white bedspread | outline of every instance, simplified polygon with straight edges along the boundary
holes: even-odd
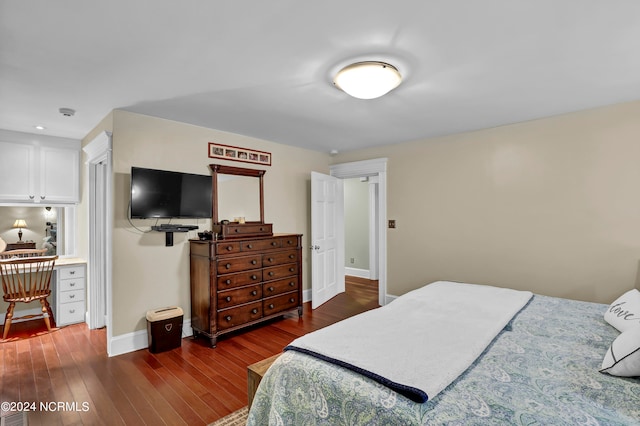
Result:
[[[363,313],[296,339],[284,350],[295,350],[307,353],[357,371],[386,385],[415,401],[423,402],[439,393],[468,368],[518,312],[525,306],[532,296],[531,292],[513,290],[488,286],[440,281],[405,294],[386,306]]]

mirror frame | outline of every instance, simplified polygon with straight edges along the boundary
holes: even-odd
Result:
[[[210,168],[212,173],[212,219],[213,225],[219,225],[218,216],[218,202],[218,174],[225,174],[241,176],[254,177],[259,178],[259,187],[260,221],[258,222],[253,221],[252,223],[259,223],[264,224],[264,200],[263,177],[267,170],[252,169],[216,164],[210,164]]]

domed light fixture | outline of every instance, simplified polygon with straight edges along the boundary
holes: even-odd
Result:
[[[334,78],[334,84],[343,91],[352,96],[361,99],[374,99],[382,96],[394,89],[401,83],[402,77],[397,69],[393,66],[387,63],[376,61],[365,61],[349,65],[341,69]]]

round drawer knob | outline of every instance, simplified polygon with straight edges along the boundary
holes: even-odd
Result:
[[[230,279],[226,279],[228,280],[225,280],[225,284],[230,285],[231,284],[231,280]]]
[[[267,289],[272,292],[274,291],[274,287],[272,286],[271,286]]]
[[[252,314],[256,314],[258,313],[258,309],[255,308],[251,310]]]
[[[226,269],[230,269],[231,268],[231,264],[229,263],[228,263],[225,265]]]
[[[289,257],[290,259],[294,259],[295,257],[295,255],[294,254],[290,254]]]
[[[274,274],[273,270],[272,272],[271,270],[268,274],[269,276],[273,276]]]
[[[274,307],[274,305],[272,304],[270,304],[268,305],[269,309],[273,309]]]
[[[296,286],[295,285],[295,282],[289,282],[289,286],[292,287]]]
[[[247,246],[250,250],[251,249],[253,248],[252,244],[248,244]]]
[[[295,301],[295,300],[293,297],[289,299],[290,303],[294,303]]]
[[[256,280],[257,278],[257,276],[256,275],[252,275],[251,278],[252,280]]]
[[[228,296],[225,298],[226,302],[229,302],[233,299],[229,296]]]
[[[239,229],[235,229],[234,232],[238,233],[239,231]]]
[[[264,231],[264,228],[262,227],[259,228],[260,231]]]
[[[271,243],[272,246],[276,246],[277,244],[275,241]]]
[[[230,251],[233,250],[233,246],[228,246],[227,245],[226,250]]]
[[[256,296],[257,295],[257,291],[255,290],[254,289],[251,293],[252,296]]]
[[[231,321],[231,317],[232,318],[230,315],[226,315],[228,316],[225,316],[225,320],[227,321]]]
[[[296,268],[293,267],[289,268],[290,273],[291,272],[294,272],[296,270],[294,269]]]
[[[269,263],[270,262],[273,262],[275,260],[272,258],[268,258]]]
[[[252,266],[253,265],[256,265],[257,263],[257,259],[256,261],[255,259],[251,261]]]

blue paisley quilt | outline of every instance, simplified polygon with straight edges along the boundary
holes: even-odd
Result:
[[[613,377],[599,372],[604,354],[619,332],[603,320],[606,305],[535,295],[527,305],[496,338],[479,358],[459,377],[433,399],[423,403],[416,403],[382,385],[354,372],[301,353],[289,351],[280,356],[264,376],[254,398],[247,422],[251,425],[478,425],[640,425],[640,379]]]

